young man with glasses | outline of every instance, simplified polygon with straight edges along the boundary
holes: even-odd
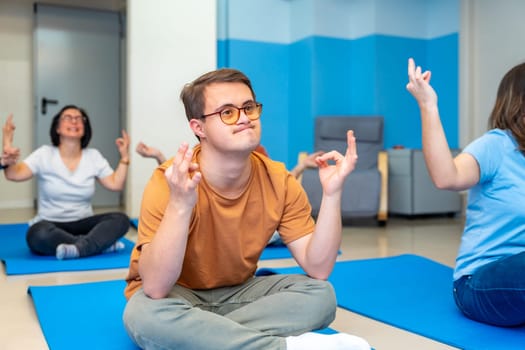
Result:
[[[332,271],[340,245],[342,229],[340,207],[343,181],[354,168],[357,157],[353,133],[348,131],[348,149],[345,156],[333,151],[316,158],[325,195],[316,225],[310,214],[311,208],[304,190],[282,163],[276,162],[254,151],[260,142],[262,104],[257,101],[249,79],[241,72],[231,69],[221,69],[207,73],[184,87],[181,94],[189,124],[201,144],[192,149],[184,142],[171,162],[164,163],[155,170],[144,192],[138,231],[138,240],[132,254],[125,293],[128,301],[124,314],[124,322],[128,333],[138,346],[149,349],[370,349],[365,340],[348,334],[323,335],[309,331],[328,327],[335,317],[336,303],[334,290],[326,280]],[[277,229],[306,275],[277,275],[254,277],[258,260],[269,239]]]

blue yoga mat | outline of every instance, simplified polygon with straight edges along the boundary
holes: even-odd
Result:
[[[37,316],[45,338],[50,350],[86,349],[109,350],[115,349],[124,350],[133,350],[138,349],[129,338],[123,326],[122,316],[126,301],[123,292],[125,285],[125,281],[121,280],[55,286],[30,286],[28,291],[32,297]]]
[[[130,224],[136,229],[138,229],[138,218],[131,218],[130,220]]]
[[[68,350],[72,349],[79,350],[112,350],[116,349],[123,350],[133,350],[138,349],[129,338],[123,325],[122,316],[126,301],[123,294],[125,280],[112,280],[110,281],[54,286],[30,286],[28,290],[32,297],[39,322],[50,350]],[[326,334],[337,333],[333,329],[327,328],[318,332]]]
[[[58,260],[53,256],[42,256],[33,254],[28,248],[24,237],[29,226],[25,223],[7,224],[0,225],[0,259],[4,262],[7,275],[33,274],[40,273],[107,269],[126,268],[129,266],[129,262],[130,256],[134,243],[124,238],[120,239],[126,246],[124,250],[114,253],[110,253],[77,259]]]
[[[329,279],[336,291],[339,306],[346,309],[371,318],[412,332],[458,348],[476,350],[525,349],[525,327],[513,328],[504,328],[491,326],[473,321],[462,315],[455,305],[452,294],[452,269],[446,266],[423,257],[408,254],[393,257],[351,261],[337,262],[333,272]],[[304,273],[299,267],[293,268],[265,268],[258,271],[259,276],[270,273]]]
[[[283,245],[268,245],[263,251],[259,260],[285,259],[289,259],[293,258],[293,257],[287,246]],[[338,254],[341,254],[341,251],[339,251]]]
[[[293,257],[291,253],[288,248],[284,245],[274,245],[276,246],[268,245],[263,251],[261,255],[260,260],[282,259],[294,258]]]

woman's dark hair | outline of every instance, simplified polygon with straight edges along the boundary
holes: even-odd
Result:
[[[83,149],[87,147],[91,139],[92,135],[92,130],[89,118],[85,110],[75,105],[66,105],[54,116],[51,124],[50,131],[51,141],[54,146],[60,146],[60,136],[57,131],[58,126],[62,115],[65,110],[70,109],[75,109],[79,111],[83,117],[82,122],[84,126],[84,134],[81,139],[81,148]]]
[[[525,63],[522,63],[509,70],[501,80],[497,93],[496,101],[489,119],[489,129],[499,128],[504,130],[509,129],[515,137],[521,151],[525,151]]]

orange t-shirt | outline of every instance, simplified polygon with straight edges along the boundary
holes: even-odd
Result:
[[[269,157],[269,156],[266,150],[262,145],[258,145],[256,149],[255,148],[255,152],[258,152],[268,157]]]
[[[253,151],[249,159],[252,163],[252,171],[246,189],[235,199],[225,198],[208,186],[204,176],[198,186],[198,200],[193,210],[189,229],[188,240],[181,274],[176,284],[193,289],[209,289],[240,284],[254,275],[260,255],[274,232],[278,230],[284,242],[288,243],[313,232],[315,227],[308,198],[302,187],[286,169],[283,163],[274,161]],[[137,270],[141,252],[141,246],[152,241],[163,217],[169,194],[169,189],[163,172],[172,164],[172,159],[155,170],[144,191],[139,222],[137,243],[132,251],[125,295],[128,298],[143,284]],[[195,146],[193,162],[199,162],[200,146]]]

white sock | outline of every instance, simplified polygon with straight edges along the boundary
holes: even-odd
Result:
[[[125,249],[125,245],[124,243],[120,241],[117,241],[114,243],[109,247],[105,249],[102,253],[108,253],[117,252],[122,250]]]
[[[59,244],[56,249],[56,258],[60,260],[67,259],[71,259],[78,258],[79,256],[79,251],[77,247],[73,244]]]
[[[366,350],[370,350],[371,348],[367,341],[362,338],[344,333],[331,334],[329,335],[311,332],[307,332],[298,336],[292,336],[286,337],[286,342],[287,350]]]

